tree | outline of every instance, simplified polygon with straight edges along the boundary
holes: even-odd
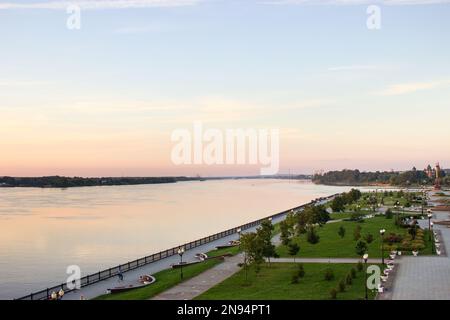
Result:
[[[244,259],[245,277],[247,282],[248,276],[247,272],[249,265],[255,265],[257,270],[260,264],[264,261],[263,252],[264,245],[263,240],[256,234],[258,233],[246,233],[241,236],[241,246],[244,252]]]
[[[360,239],[361,237],[361,228],[358,224],[354,231],[354,240],[356,240],[356,241]]]
[[[346,237],[345,236],[346,231],[344,227],[342,226],[340,226],[338,231],[338,235],[342,238]]]
[[[280,222],[280,238],[283,245],[287,245],[291,242],[290,241],[291,234],[289,226],[286,220]]]
[[[331,208],[333,211],[334,212],[341,212],[345,209],[345,205],[346,203],[343,197],[341,196],[336,196],[333,200],[331,204]]]
[[[328,267],[325,271],[324,279],[327,281],[330,281],[334,279],[334,273],[333,269],[329,268]]]
[[[270,266],[270,259],[271,257],[275,257],[277,256],[276,249],[271,240],[274,229],[274,227],[270,221],[269,220],[265,220],[263,221],[262,221],[260,226],[257,230],[257,234],[260,239],[262,240],[262,246],[263,244],[262,253],[263,257],[267,258]]]
[[[356,245],[355,250],[357,255],[359,256],[363,256],[367,251],[368,247],[366,242],[361,240],[359,240]]]
[[[319,242],[320,238],[318,234],[316,232],[314,227],[313,226],[309,226],[307,230],[307,241],[312,244],[317,244]]]
[[[365,235],[364,240],[365,238],[365,240],[368,244],[372,243],[374,239],[373,235],[369,233],[370,234]]]
[[[299,264],[298,267],[298,274],[299,278],[303,278],[305,276],[305,272],[303,264]]]
[[[294,260],[294,264],[295,262],[295,258],[299,251],[300,251],[300,247],[297,243],[293,242],[291,242],[290,244],[289,242],[288,249],[289,255],[293,256]]]

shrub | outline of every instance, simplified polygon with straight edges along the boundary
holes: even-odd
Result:
[[[367,234],[364,238],[367,243],[369,244],[373,242],[374,238],[372,234]]]
[[[337,295],[338,291],[334,288],[333,287],[330,291],[330,295],[331,299],[335,300],[337,297]]]
[[[305,273],[303,264],[299,264],[298,267],[297,274],[299,278],[303,278],[305,275]]]
[[[390,233],[387,237],[384,238],[384,241],[389,243],[391,245],[395,243],[399,243],[402,242],[403,238],[402,236],[394,233]]]
[[[346,287],[345,281],[342,279],[341,279],[338,285],[339,292],[344,292]]]
[[[325,277],[324,277],[326,281],[330,281],[334,279],[334,273],[332,269],[331,268],[327,268],[325,272]]]
[[[340,226],[338,231],[338,235],[342,238],[346,237],[345,236],[346,231],[344,227],[342,226]]]
[[[351,275],[354,280],[356,277],[356,272],[357,272],[355,268],[352,268],[350,272]]]
[[[364,271],[363,270],[363,264],[360,260],[357,264],[357,268],[358,272]]]
[[[346,285],[350,285],[348,286],[352,285],[353,277],[351,273],[349,273],[346,277]]]
[[[392,219],[393,217],[393,213],[391,209],[388,209],[385,213],[386,220],[387,219]]]

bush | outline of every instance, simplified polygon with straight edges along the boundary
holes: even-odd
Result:
[[[298,267],[297,274],[299,278],[303,278],[305,275],[305,273],[303,264],[299,264]]]
[[[372,234],[367,234],[364,238],[367,243],[369,244],[373,242],[374,238]]]
[[[356,266],[358,272],[364,271],[363,270],[363,264],[360,260],[357,264],[357,268]]]
[[[391,209],[388,209],[385,214],[386,219],[392,219],[393,217],[393,213]]]
[[[355,268],[352,268],[350,272],[351,275],[354,280],[356,277],[356,272],[357,272]]]
[[[384,238],[384,241],[389,243],[391,245],[395,243],[399,243],[402,242],[403,238],[402,236],[394,233],[390,233],[387,237]]]
[[[338,235],[342,238],[346,237],[345,236],[346,231],[344,227],[342,226],[340,226],[338,231]]]
[[[333,287],[330,291],[330,295],[331,299],[335,300],[337,297],[338,291],[334,288]]]
[[[346,287],[345,281],[342,279],[341,279],[338,285],[339,292],[344,292]]]
[[[353,277],[351,273],[349,273],[346,277],[346,281],[345,279],[346,285],[350,285],[348,286],[352,285],[353,279]]]
[[[331,268],[327,268],[325,272],[325,277],[324,277],[326,281],[330,281],[334,279],[334,273],[332,269]]]

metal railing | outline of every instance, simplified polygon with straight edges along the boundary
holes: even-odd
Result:
[[[187,250],[189,250],[228,236],[234,234],[238,233],[238,228],[242,231],[252,228],[261,224],[262,221],[272,218],[273,219],[284,216],[290,212],[300,210],[307,206],[315,204],[316,200],[311,202],[258,220],[202,238],[167,250],[163,251],[114,267],[85,276],[80,279],[82,288],[110,278],[116,276],[121,272],[125,272],[133,270],[146,265],[178,254],[178,248],[183,247]],[[77,289],[70,289],[66,283],[62,283],[62,284],[44,289],[19,298],[16,300],[48,300],[52,292],[57,292],[62,289],[66,293],[76,290]],[[337,194],[324,198],[320,198],[323,200],[329,200],[336,196]]]

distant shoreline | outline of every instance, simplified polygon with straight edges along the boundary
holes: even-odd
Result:
[[[0,177],[0,188],[55,188],[62,189],[78,187],[111,186],[132,185],[162,184],[192,181],[223,180],[252,179],[274,179],[297,180],[310,180],[312,176],[302,175],[297,175],[293,176],[285,175],[276,175],[274,176],[240,176],[218,177],[187,177],[183,176],[175,177],[97,177],[93,178],[73,177],[56,176],[36,177]]]

